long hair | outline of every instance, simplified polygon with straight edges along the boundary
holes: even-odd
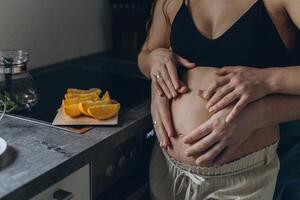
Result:
[[[146,25],[146,29],[149,35],[149,31],[151,27],[153,21],[153,17],[155,8],[157,1],[158,0],[153,0],[150,11],[150,17],[147,22]]]

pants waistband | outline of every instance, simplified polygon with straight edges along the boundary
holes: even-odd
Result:
[[[164,149],[163,153],[165,157],[169,164],[173,165],[177,168],[193,173],[203,176],[227,176],[232,174],[241,173],[248,170],[256,167],[261,165],[270,163],[277,155],[276,151],[278,146],[278,142],[275,143],[255,152],[238,159],[222,165],[221,166],[213,167],[198,167],[200,166],[186,164],[182,162],[176,160],[170,156],[169,155]]]

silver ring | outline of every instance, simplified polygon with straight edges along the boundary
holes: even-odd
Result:
[[[154,75],[155,79],[157,80],[161,78],[161,73],[159,71],[158,73]]]
[[[157,121],[155,120],[154,119],[153,124],[154,130],[157,126]]]

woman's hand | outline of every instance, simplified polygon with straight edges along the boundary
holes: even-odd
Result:
[[[147,59],[148,66],[151,66],[151,70],[150,72],[151,78],[154,83],[154,87],[158,92],[161,95],[165,94],[169,99],[177,97],[177,92],[184,93],[188,91],[188,88],[179,80],[177,70],[177,65],[181,65],[187,68],[191,68],[195,67],[195,64],[190,62],[187,60],[177,55],[171,50],[163,48],[159,48],[152,51],[149,55]]]
[[[226,121],[229,122],[236,118],[246,105],[271,93],[271,90],[267,82],[269,74],[268,75],[268,70],[248,67],[241,67],[225,67],[218,70],[217,71],[218,78],[211,85],[207,90],[199,92],[203,97],[208,100],[207,107],[210,110],[208,111],[213,113],[218,111],[224,108],[235,101],[236,103],[231,112],[227,115]]]
[[[170,145],[170,139],[168,139],[174,135],[174,131],[172,119],[170,109],[170,100],[164,95],[159,95],[157,90],[154,89],[154,83],[152,83],[152,96],[151,107],[151,111],[154,127],[159,143],[162,148],[164,148]]]
[[[244,111],[241,113],[240,117],[229,123],[226,122],[225,119],[228,114],[231,110],[233,106],[229,106],[217,112],[211,116],[209,120],[202,124],[193,131],[184,137],[184,142],[192,145],[186,149],[186,155],[192,157],[196,158],[196,165],[206,166],[211,165],[220,165],[227,161],[232,154],[241,143],[245,141],[256,128],[254,124],[248,123],[252,121],[251,120],[249,114]]]

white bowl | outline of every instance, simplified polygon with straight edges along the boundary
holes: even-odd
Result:
[[[7,144],[5,140],[0,137],[0,157],[3,153],[4,155],[4,151],[5,152],[7,148]]]

